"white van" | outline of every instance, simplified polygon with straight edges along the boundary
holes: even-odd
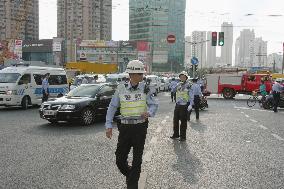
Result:
[[[49,82],[49,98],[52,98],[64,95],[68,92],[68,87],[66,73],[62,68],[41,67],[33,66],[22,66],[14,66],[5,68],[0,71],[0,106],[22,106],[23,109],[27,109],[29,105],[40,105],[42,97],[42,81],[46,73],[50,73]]]
[[[106,80],[106,82],[114,82],[121,83],[125,82],[126,79],[129,79],[129,74],[127,73],[120,73],[118,74],[108,74]]]

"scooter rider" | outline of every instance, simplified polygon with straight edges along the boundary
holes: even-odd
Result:
[[[183,71],[179,74],[179,77],[181,81],[177,86],[177,90],[176,94],[177,100],[176,105],[174,110],[173,127],[173,135],[169,138],[175,139],[180,137],[180,141],[184,141],[186,140],[187,120],[187,109],[189,101],[189,96],[190,86],[188,82],[187,81],[188,77],[187,72]],[[179,126],[179,121],[181,121],[180,125]]]
[[[142,158],[147,131],[148,123],[148,117],[153,117],[157,111],[158,103],[153,98],[152,94],[145,88],[145,82],[140,82],[143,80],[144,66],[142,62],[138,60],[132,60],[127,64],[126,72],[129,73],[130,81],[126,84],[120,84],[117,89],[109,105],[106,117],[106,136],[111,139],[112,135],[112,121],[117,110],[120,106],[120,120],[118,124],[119,133],[117,147],[115,154],[116,156],[116,163],[118,168],[123,175],[126,176],[127,189],[138,189],[138,183],[141,170]],[[127,160],[131,147],[133,148],[133,157],[132,166],[129,166]]]

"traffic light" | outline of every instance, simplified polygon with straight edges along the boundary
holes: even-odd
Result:
[[[212,46],[216,46],[217,44],[217,32],[212,32]]]
[[[219,40],[218,45],[220,46],[224,46],[224,32],[219,32]]]

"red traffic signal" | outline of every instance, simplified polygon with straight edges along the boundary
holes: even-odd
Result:
[[[217,32],[212,32],[212,46],[216,46],[217,44]]]

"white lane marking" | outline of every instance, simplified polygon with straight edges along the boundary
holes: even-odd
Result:
[[[244,114],[244,112],[240,112],[243,114]]]
[[[142,172],[140,175],[140,177],[138,185],[138,189],[145,189],[147,178],[147,172]]]
[[[169,119],[169,116],[166,116],[166,119]]]
[[[267,130],[268,128],[262,125],[258,125],[258,127],[263,128],[261,129]]]
[[[239,111],[240,111],[240,109],[236,109]]]
[[[272,136],[273,136],[277,139],[281,141],[284,141],[284,139],[276,134],[272,134]]]
[[[160,123],[164,124],[168,121],[164,120]]]
[[[153,137],[150,142],[152,144],[158,143],[157,142],[158,137],[157,139],[157,137]]]
[[[255,123],[259,122],[255,120],[253,120],[255,119],[251,119],[249,120]]]
[[[160,133],[162,131],[163,127],[158,127],[156,130],[157,133]]]
[[[249,118],[249,115],[245,115],[245,117]]]
[[[153,155],[153,151],[147,151],[144,156],[143,158],[144,162],[148,162],[151,161],[152,155]]]

